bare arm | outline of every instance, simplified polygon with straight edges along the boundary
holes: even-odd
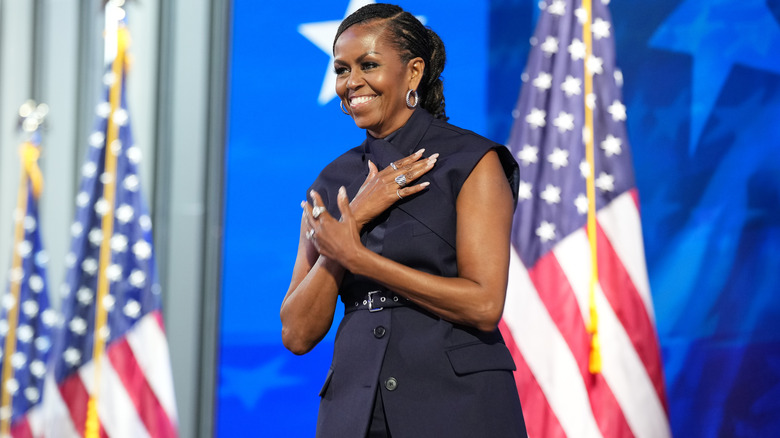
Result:
[[[317,245],[321,254],[327,255],[355,274],[367,276],[408,298],[412,301],[447,320],[489,331],[495,328],[502,314],[507,282],[509,258],[509,243],[513,210],[512,194],[496,152],[491,151],[482,158],[464,184],[457,199],[457,241],[456,246],[459,276],[452,278],[431,275],[400,264],[374,253],[362,246],[357,235],[345,193],[340,194],[338,203],[343,215],[340,222],[328,216],[317,221]]]
[[[290,286],[281,306],[280,316],[282,323],[282,340],[285,347],[296,354],[303,354],[309,351],[326,335],[332,324],[335,311],[339,287],[344,270],[338,263],[320,255],[310,241],[304,237],[308,228],[306,216],[310,213],[304,209],[301,225],[298,250]]]

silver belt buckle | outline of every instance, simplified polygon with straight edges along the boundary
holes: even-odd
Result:
[[[367,293],[368,297],[368,308],[369,312],[377,312],[383,310],[383,307],[373,307],[374,302],[373,299],[373,294],[377,294],[381,291],[371,291]]]

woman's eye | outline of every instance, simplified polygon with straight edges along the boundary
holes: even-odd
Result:
[[[347,68],[343,67],[335,67],[334,71],[336,75],[340,75],[346,72],[347,72]]]
[[[379,65],[373,62],[366,62],[368,63],[363,63],[361,67],[362,67],[363,70],[367,70],[375,68]]]

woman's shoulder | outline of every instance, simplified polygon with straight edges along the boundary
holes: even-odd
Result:
[[[455,150],[481,150],[483,151],[504,146],[470,130],[469,130],[438,119],[433,119],[430,128],[427,133],[426,137],[430,136],[432,140],[446,144],[450,144]]]
[[[462,128],[441,120],[433,119],[423,141],[424,146],[430,153],[438,152],[452,160],[461,161],[469,169],[475,165],[488,151],[493,150],[497,152],[502,163],[506,167],[512,167],[517,165],[511,154],[506,147],[470,130]]]

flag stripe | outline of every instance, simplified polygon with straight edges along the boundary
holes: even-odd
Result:
[[[602,374],[610,387],[635,435],[640,436],[647,430],[645,418],[652,417],[656,420],[665,422],[665,414],[652,382],[628,335],[618,319],[599,285],[596,291],[597,306],[599,318],[599,332],[603,367]],[[587,294],[591,266],[590,259],[586,257],[576,257],[576,254],[583,254],[590,250],[585,230],[580,230],[567,237],[555,250],[556,254],[560,253],[559,261],[577,294]],[[645,401],[641,405],[631,401],[638,398]],[[645,391],[649,389],[651,393],[650,400],[644,400],[647,395]],[[656,404],[663,416],[657,417]]]
[[[583,383],[578,364],[548,313],[514,248],[511,257],[508,290],[504,316],[504,320],[512,332],[516,344],[526,362],[531,373],[541,389],[567,436],[588,437],[600,437],[601,434],[591,411],[586,388]],[[543,425],[533,423],[534,419],[530,419],[528,427],[532,434]],[[528,381],[531,377],[522,380]]]
[[[30,425],[26,417],[23,417],[22,419],[13,424],[10,429],[10,433],[11,437],[16,438],[34,438],[34,436]]]
[[[611,244],[604,233],[603,228],[599,225],[597,229],[597,234],[599,277],[599,282],[606,297],[627,334],[654,385],[658,397],[666,411],[659,347],[654,327],[638,292],[631,281],[620,260],[615,253]],[[602,270],[601,267],[610,267]]]
[[[573,288],[557,257],[560,257],[563,262],[576,266],[578,261],[588,257],[588,253],[580,253],[581,248],[571,248],[570,242],[585,232],[584,228],[561,241],[554,251],[547,254],[538,260],[534,267],[527,271],[548,312],[555,323],[561,335],[565,340],[578,364],[581,378],[586,387],[594,417],[601,431],[605,436],[631,436],[628,425],[612,392],[600,374],[592,375],[589,370],[590,346],[590,336],[587,332],[585,323],[581,317],[589,308],[587,288]],[[613,432],[621,432],[617,435]]]
[[[135,409],[128,393],[115,371],[110,360],[104,356],[101,365],[100,379],[97,397],[97,408],[99,417],[106,434],[112,438],[145,438],[149,436]],[[79,368],[78,372],[86,388],[91,394],[94,390],[94,379],[95,373],[94,362],[92,361]]]
[[[74,373],[63,381],[59,386],[59,392],[69,412],[73,427],[74,427],[78,436],[83,436],[85,431],[85,426],[87,410],[87,405],[89,398],[89,394],[79,374]],[[101,423],[100,428],[101,438],[105,436],[105,431]]]
[[[507,346],[514,359],[517,369],[514,373],[515,380],[517,385],[527,429],[534,436],[542,436],[550,438],[565,438],[566,434],[544,395],[541,388],[536,381],[515,342],[511,331],[503,318],[498,325]]]
[[[655,323],[654,311],[645,261],[641,224],[638,207],[637,190],[633,189],[618,197],[609,204],[600,210],[597,217],[618,258],[622,263],[631,279],[631,283],[636,289],[640,296],[651,323]]]
[[[49,374],[45,379],[44,384],[44,397],[42,405],[42,411],[45,412],[45,425],[42,426],[46,436],[52,436],[52,431],[56,431],[65,437],[79,436],[69,410],[69,406],[62,397],[62,389],[58,387],[53,375]]]
[[[169,419],[149,385],[143,372],[138,363],[128,342],[124,339],[111,345],[107,353],[115,370],[139,416],[150,436],[154,438],[163,438],[172,437],[176,435]]]
[[[127,341],[132,352],[149,385],[170,423],[175,425],[177,421],[177,414],[169,356],[169,348],[163,327],[161,311],[157,310],[150,313],[137,322],[135,326],[128,332]]]

